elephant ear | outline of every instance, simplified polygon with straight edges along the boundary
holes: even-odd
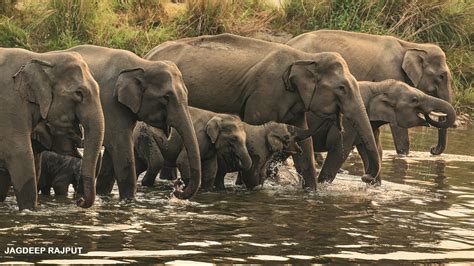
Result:
[[[370,121],[381,121],[388,122],[391,124],[396,125],[397,121],[396,120],[395,107],[396,109],[396,101],[390,97],[390,95],[386,93],[381,93],[370,100],[368,107],[368,115]]]
[[[217,140],[218,137],[220,133],[221,128],[222,118],[218,117],[219,116],[214,116],[213,118],[209,120],[206,126],[206,133],[210,138],[212,143],[214,144]]]
[[[426,51],[417,49],[409,49],[405,54],[403,59],[402,68],[411,81],[415,87],[417,87],[422,78],[424,57],[426,55]]]
[[[21,88],[23,86],[25,87],[24,91],[26,94],[28,101],[39,105],[40,113],[42,118],[46,120],[52,101],[52,88],[53,84],[51,80],[50,75],[48,72],[54,65],[48,62],[41,60],[36,59],[32,59],[31,61],[24,65],[17,71],[13,77],[15,82],[19,82]]]
[[[48,149],[48,150],[52,148],[53,141],[50,132],[49,132],[45,123],[39,123],[34,129],[32,133],[32,139],[38,141],[44,148]]]
[[[267,133],[266,140],[267,146],[270,152],[276,152],[281,151],[284,149],[284,145],[280,137],[276,134],[272,132],[268,134]]]
[[[302,61],[297,61],[289,66],[283,75],[283,79],[285,86],[286,90],[291,91],[297,91],[299,94],[304,104],[306,110],[310,110],[310,106],[316,87],[317,75],[314,71],[316,65],[316,61],[300,60]]]
[[[141,106],[143,93],[143,79],[144,69],[140,68],[131,69],[123,70],[119,75],[115,85],[114,97],[117,97],[118,101],[129,108],[133,113],[138,113]]]

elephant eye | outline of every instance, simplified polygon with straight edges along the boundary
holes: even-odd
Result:
[[[75,91],[74,92],[74,97],[73,95],[74,101],[78,102],[82,102],[83,98],[83,94],[81,90],[79,89]]]
[[[338,87],[339,90],[344,91],[345,90],[345,86],[342,85]]]
[[[442,80],[444,80],[444,74],[440,75],[439,74],[439,79]]]
[[[412,99],[412,103],[418,103],[418,99],[415,95]]]

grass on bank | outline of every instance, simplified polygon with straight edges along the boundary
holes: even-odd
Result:
[[[243,35],[251,36],[257,32],[288,32],[294,35],[318,29],[339,29],[397,36],[404,39],[417,42],[431,42],[440,45],[447,53],[448,63],[452,71],[455,88],[455,107],[459,110],[474,113],[474,51],[472,41],[474,37],[474,3],[469,0],[443,0],[439,1],[421,0],[342,0],[338,1],[290,0],[176,0],[172,2],[168,0],[0,0],[0,47],[21,47],[36,51],[44,51],[62,49],[86,43],[131,50],[139,55],[143,55],[155,46],[165,41],[186,37],[227,32]]]

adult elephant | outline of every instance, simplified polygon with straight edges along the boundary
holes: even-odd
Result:
[[[77,201],[78,206],[86,208],[91,206],[95,199],[95,172],[104,134],[104,119],[101,104],[99,100],[99,89],[86,64],[79,54],[68,52],[49,54],[40,54],[20,49],[0,48],[0,125],[0,166],[3,170],[0,176],[0,201],[5,201],[9,188],[13,185],[19,209],[35,209],[37,202],[36,174],[31,137],[35,126],[42,120],[54,135],[63,136],[72,133],[79,123],[83,125],[84,131],[84,157],[81,169],[81,175],[83,179],[84,196]]]
[[[133,147],[132,133],[137,121],[142,121],[161,130],[162,134],[167,134],[170,126],[176,129],[181,136],[188,155],[191,177],[189,184],[183,191],[175,191],[174,194],[179,198],[187,199],[192,197],[199,189],[201,180],[200,156],[196,136],[188,110],[187,90],[180,72],[174,63],[167,61],[152,61],[146,60],[129,51],[90,45],[82,45],[67,50],[79,53],[87,63],[100,87],[100,99],[102,103],[105,119],[105,134],[104,141],[105,151],[103,157],[102,168],[97,181],[97,194],[110,194],[116,178],[118,184],[120,199],[125,200],[135,199],[136,189],[136,174]]]
[[[303,34],[291,39],[287,44],[295,48],[309,53],[332,52],[339,52],[347,63],[352,73],[358,81],[379,81],[390,79],[402,81],[415,87],[428,94],[452,103],[451,74],[447,65],[445,55],[441,48],[433,44],[422,44],[409,42],[390,36],[383,36],[335,30],[321,30]],[[392,133],[397,154],[409,154],[409,144],[408,130],[391,124]],[[438,132],[438,144],[430,150],[433,155],[439,155],[445,150],[447,142],[447,128],[440,128]]]
[[[371,168],[368,174],[371,180],[377,178],[380,170],[380,165],[375,142],[355,78],[350,73],[346,63],[338,53],[311,54],[299,51],[288,46],[229,34],[214,36],[204,36],[168,42],[156,47],[144,57],[150,60],[170,60],[175,62],[181,70],[189,92],[189,105],[217,112],[239,114],[245,122],[258,125],[271,121],[282,122],[302,128],[307,128],[305,113],[309,111],[320,117],[330,117],[341,112],[350,120],[361,136],[371,157]],[[304,179],[303,186],[314,190],[316,185],[313,149],[311,139],[300,142],[303,153],[293,156],[297,169]]]
[[[431,126],[439,128],[447,128],[452,126],[455,120],[456,116],[454,109],[449,103],[445,101],[426,94],[419,90],[399,81],[393,80],[386,80],[379,82],[359,82],[359,87],[371,124],[378,147],[380,157],[382,157],[382,148],[379,137],[380,133],[379,128],[383,125],[388,123],[403,128],[408,128],[418,126]],[[318,152],[328,151],[327,157],[323,165],[318,181],[321,182],[332,182],[341,166],[355,145],[358,149],[367,170],[370,165],[366,153],[361,147],[362,143],[357,134],[348,121],[344,118],[343,122],[345,130],[342,135],[337,134],[337,127],[329,125],[324,129],[321,128],[313,137],[314,150]],[[308,124],[320,124],[322,121],[317,116],[308,115]],[[336,145],[342,141],[343,145]]]

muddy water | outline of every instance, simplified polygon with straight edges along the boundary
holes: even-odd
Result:
[[[394,263],[401,260],[423,262],[461,262],[474,261],[474,148],[474,130],[451,130],[449,146],[445,155],[434,157],[425,152],[436,140],[436,131],[431,129],[412,130],[412,151],[412,156],[401,158],[394,155],[392,142],[388,133],[384,132],[383,186],[376,188],[368,187],[352,175],[340,175],[333,184],[319,187],[317,193],[304,193],[292,180],[293,172],[287,168],[281,171],[289,186],[267,183],[262,191],[249,192],[236,188],[220,193],[201,193],[191,202],[169,200],[170,185],[162,181],[153,189],[139,187],[137,202],[129,204],[118,203],[117,190],[111,198],[100,198],[92,209],[82,210],[72,205],[72,194],[68,199],[40,196],[42,207],[38,212],[19,213],[15,208],[14,198],[10,196],[0,208],[0,261],[24,261],[48,263],[98,263],[163,262],[187,263],[194,262],[231,263],[285,262],[289,263],[332,262]],[[7,247],[82,247],[82,255],[4,255]],[[351,173],[359,173],[363,167],[355,155],[343,167]]]

